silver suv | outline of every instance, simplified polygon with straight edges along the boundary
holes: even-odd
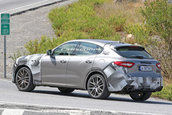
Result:
[[[162,78],[160,68],[160,64],[157,60],[153,59],[151,55],[141,46],[118,42],[118,41],[99,40],[89,39],[81,40],[72,40],[64,43],[52,50],[48,50],[46,54],[37,54],[19,57],[15,62],[13,69],[13,81],[17,86],[20,91],[31,91],[37,86],[46,86],[57,87],[63,93],[70,93],[74,91],[74,89],[83,89],[87,90],[91,97],[101,99],[106,98],[112,93],[124,93],[129,94],[132,99],[136,101],[143,101],[149,98],[152,92],[161,91],[162,87],[163,89]]]

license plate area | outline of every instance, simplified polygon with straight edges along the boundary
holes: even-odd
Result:
[[[139,71],[147,72],[151,72],[153,70],[151,66],[147,66],[144,65],[140,66],[139,67]]]

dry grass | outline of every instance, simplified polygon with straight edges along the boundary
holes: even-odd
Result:
[[[164,78],[163,79],[166,86],[167,86],[171,84],[172,84],[172,79]]]
[[[141,23],[143,22],[143,18],[139,12],[140,8],[144,6],[144,3],[142,2],[126,2],[128,1],[118,3],[114,3],[114,1],[112,0],[107,0],[104,4],[100,6],[95,8],[96,11],[98,16],[105,18],[107,18],[113,15],[116,16],[122,16],[127,18],[126,23],[127,24]]]

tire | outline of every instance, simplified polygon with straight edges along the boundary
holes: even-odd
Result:
[[[132,99],[136,101],[144,101],[148,99],[149,97],[150,99],[150,97],[152,93],[153,92],[133,92],[129,94]]]
[[[71,93],[76,89],[70,88],[64,88],[60,87],[58,88],[60,92],[65,93],[66,94]]]
[[[89,94],[92,98],[99,99],[104,99],[109,97],[110,93],[108,90],[106,82],[104,78],[101,74],[93,74],[88,80],[87,85],[87,89]]]
[[[33,83],[32,73],[31,73],[30,69],[26,67],[23,67],[21,68],[17,71],[15,79],[16,79],[16,85],[19,91],[24,91],[29,92],[34,90],[35,86]]]

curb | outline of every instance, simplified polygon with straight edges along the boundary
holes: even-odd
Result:
[[[118,112],[112,111],[114,112],[108,111],[97,111],[81,110],[41,110],[37,111],[33,110],[19,109],[3,109],[5,110],[0,110],[0,115],[152,115],[154,114],[147,113],[143,113],[127,112]]]
[[[119,111],[109,111],[97,110],[91,109],[93,110],[73,108],[63,107],[52,107],[46,106],[30,105],[16,104],[12,104],[8,103],[10,104],[0,104],[0,115],[154,115],[156,114],[148,113],[135,112]]]

